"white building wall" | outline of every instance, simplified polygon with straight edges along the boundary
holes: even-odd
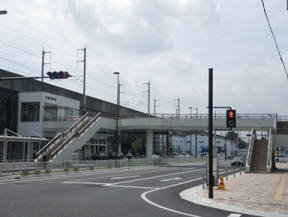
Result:
[[[204,156],[207,152],[208,154],[209,140],[208,135],[204,135],[198,134],[197,137],[197,157],[200,157],[202,153],[202,148],[204,149],[203,154]],[[225,138],[221,137],[216,137],[216,141],[215,139],[215,136],[213,136],[213,152],[214,150],[214,146],[219,147],[220,151],[218,154],[224,158],[225,156]],[[192,153],[193,156],[196,156],[196,148],[195,146],[196,142],[195,137],[196,137],[194,133],[193,135],[189,135],[185,137],[185,152],[188,151],[189,153],[190,149],[190,137],[192,141],[191,145]],[[236,149],[235,144],[234,146],[234,141],[232,141],[228,139],[226,139],[226,147],[227,153],[226,151],[227,157],[233,155]]]
[[[57,108],[57,117],[65,117],[65,108],[69,108],[79,115],[80,106],[80,102],[76,100],[70,99],[65,97],[52,94],[44,92],[21,92],[20,94],[19,92],[18,126],[18,132],[20,135],[27,136],[36,136],[31,131],[41,135],[45,135],[44,134],[42,130],[42,125],[44,114],[44,106],[45,104],[58,107]],[[24,102],[40,102],[40,108],[39,121],[37,122],[21,122],[21,103],[23,103]]]
[[[172,136],[172,147],[174,147],[174,151],[178,153],[179,151],[179,153],[186,152],[185,141],[185,137],[181,136]]]

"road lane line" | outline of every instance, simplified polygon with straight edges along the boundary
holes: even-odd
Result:
[[[63,184],[79,184],[86,185],[84,184],[93,185],[102,185],[104,187],[112,187],[125,188],[129,188],[144,189],[157,189],[159,188],[151,187],[135,186],[127,186],[115,185],[112,183],[104,183],[88,182],[76,182],[70,181],[72,182],[67,181],[69,182],[63,182]]]
[[[162,175],[149,177],[145,178],[131,180],[115,183],[114,184],[114,185],[118,184],[122,184],[126,183],[139,181],[152,179],[164,177],[169,176],[177,175],[181,174],[190,173],[196,171],[206,170],[205,169],[205,168],[203,169],[195,170],[191,171],[187,171],[183,172],[175,173]]]
[[[147,194],[161,190],[173,187],[184,184],[191,182],[197,181],[202,179],[202,176],[201,178],[193,179],[195,180],[190,180],[185,182],[179,183],[172,185],[156,189],[145,192],[141,194],[141,198],[148,203],[152,205],[165,210],[168,211],[187,216],[194,217],[199,217],[201,216],[194,215],[187,213],[182,212],[165,207],[155,203],[150,200],[146,197]]]
[[[75,180],[75,182],[87,181],[100,179],[107,178],[111,178],[119,176],[119,174],[115,174],[117,175],[110,176],[93,178],[85,179]],[[135,171],[134,173],[128,174],[131,175],[145,174],[148,173],[156,173],[160,171],[157,170],[153,171],[147,170],[149,171],[139,172]],[[172,168],[174,169],[166,169],[169,170],[177,170],[177,168]]]
[[[128,176],[118,177],[111,178],[112,180],[116,179],[120,179],[131,178],[138,177],[141,175],[136,175],[132,176]]]

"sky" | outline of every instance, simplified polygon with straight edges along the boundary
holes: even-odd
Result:
[[[43,79],[47,83],[83,93],[84,67],[84,50],[86,46],[86,95],[116,104],[117,94],[117,76],[113,72],[119,72],[120,88],[120,105],[143,112],[148,112],[148,84],[150,84],[150,113],[175,114],[179,104],[181,114],[208,114],[208,70],[213,67],[213,105],[218,107],[227,106],[237,110],[237,114],[259,114],[276,113],[280,115],[288,115],[288,78],[283,66],[266,18],[261,0],[212,0],[206,1],[198,0],[55,0],[0,0],[0,10],[7,10],[7,15],[0,15],[0,68],[25,76],[41,76],[42,53],[44,49],[44,73],[51,71],[66,71],[73,76],[68,79],[57,80]],[[278,45],[283,62],[288,70],[288,13],[286,0],[263,0],[270,23]],[[214,109],[214,113],[225,113],[224,109]]]

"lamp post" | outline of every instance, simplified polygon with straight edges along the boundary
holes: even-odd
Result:
[[[190,115],[192,119],[192,107],[188,107],[190,110]]]
[[[193,110],[196,110],[196,118],[198,118],[198,108],[193,108]]]
[[[8,13],[7,12],[6,10],[1,10],[0,13],[0,15],[4,15]]]
[[[115,138],[116,148],[116,161],[117,159],[118,140],[118,127],[119,111],[119,74],[121,73],[117,72],[112,73],[117,75],[117,104],[116,109],[117,107],[116,116],[116,134]]]

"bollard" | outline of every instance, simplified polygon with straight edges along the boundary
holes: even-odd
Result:
[[[205,188],[205,184],[204,171],[202,175],[203,179],[203,191]]]
[[[228,181],[228,170],[226,166],[226,181]]]
[[[233,173],[235,179],[235,167],[233,167]]]
[[[241,170],[242,166],[240,164],[240,176],[241,174]]]
[[[14,175],[15,163],[15,161],[13,161],[13,177]]]

